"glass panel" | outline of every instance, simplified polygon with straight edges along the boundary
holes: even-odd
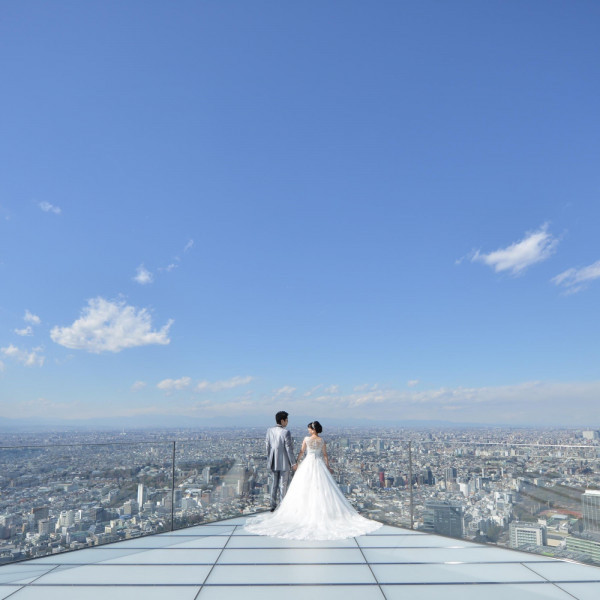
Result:
[[[36,586],[23,588],[15,598],[21,600],[63,600],[102,600],[130,600],[134,599],[147,600],[194,600],[199,592],[200,587],[190,586],[159,586],[155,587],[149,586],[138,587],[129,585],[121,587],[108,585],[102,586]]]
[[[252,585],[257,584],[328,584],[376,583],[370,570],[367,565],[291,565],[285,568],[277,568],[270,565],[228,566],[216,565],[210,575],[206,583],[211,584],[243,583]]]
[[[263,536],[249,535],[242,535],[238,536],[232,536],[227,543],[227,548],[334,548],[345,547],[356,548],[356,543],[353,537],[346,540],[314,541],[288,540]]]
[[[484,582],[488,583],[505,582],[542,582],[543,578],[522,565],[501,563],[493,564],[464,564],[444,565],[436,564],[396,565],[381,565],[375,564],[371,565],[376,578],[379,583],[465,583],[473,583]]]
[[[411,443],[411,461],[413,472],[422,474],[413,481],[414,528],[438,534],[508,547],[529,553],[538,553],[549,557],[566,558],[600,565],[600,491],[600,475],[598,471],[600,447],[595,439],[584,440],[579,444],[548,443],[555,439],[559,441],[569,434],[558,432],[522,431],[505,431],[502,435],[523,440],[518,443],[477,442],[472,439],[456,440],[461,436],[445,434],[450,439],[445,442],[427,440],[425,435]],[[502,432],[473,432],[469,437],[498,437]]]
[[[579,600],[597,600],[599,588],[597,583],[562,583],[557,586]]]
[[[41,584],[102,585],[107,583],[114,584],[143,584],[148,585],[152,584],[201,585],[210,571],[213,565],[192,565],[188,566],[174,565],[154,565],[150,567],[131,565],[87,565],[87,566],[59,568],[39,579],[36,583]]]
[[[181,549],[167,548],[169,549],[150,550],[106,560],[103,564],[118,564],[123,565],[128,564],[143,565],[179,564],[182,565],[197,564],[212,565],[217,559],[222,549]]]
[[[0,512],[0,561],[7,562],[26,559],[118,541],[171,529],[171,512],[165,501],[172,487],[172,443],[158,442],[153,443],[110,443],[0,448],[0,490],[2,501]]]
[[[558,561],[550,563],[538,563],[529,565],[530,569],[551,581],[597,581],[600,585],[600,569],[594,569],[584,565]]]
[[[206,522],[215,522],[268,509],[268,475],[266,468],[264,441],[262,438],[244,438],[231,431],[225,431],[220,433],[200,434],[204,439],[177,441],[176,446],[174,503],[175,529]]]
[[[219,564],[261,564],[283,564],[287,563],[292,564],[313,563],[324,564],[347,563],[355,563],[364,564],[365,560],[359,549],[354,548],[309,549],[305,548],[257,549],[234,549],[226,548],[219,559]]]
[[[373,436],[366,437],[352,436],[328,436],[327,445],[331,465],[334,470],[334,477],[348,499],[360,513],[367,517],[392,525],[410,528],[411,524],[410,477],[410,460],[406,441],[375,431]]]
[[[519,600],[573,600],[572,597],[551,584],[539,584],[463,585],[437,585],[433,586],[421,585],[400,585],[396,586],[384,585],[382,588],[387,600],[430,600],[438,600],[442,597],[446,600],[480,600],[484,598],[488,600],[505,600],[509,598],[515,598]],[[576,596],[579,600],[589,600],[584,597]],[[588,599],[592,600],[592,595]]]
[[[345,586],[341,585],[328,586],[326,590],[318,586],[303,585],[295,586],[291,585],[277,586],[245,585],[241,586],[204,586],[197,600],[284,600],[306,600],[310,598],[325,597],[329,600],[385,600],[378,585]]]
[[[18,590],[21,589],[17,586],[3,585],[0,589],[0,600],[2,600],[13,594]]]
[[[54,567],[47,565],[40,565],[29,563],[20,563],[22,564],[11,565],[7,565],[0,568],[0,583],[4,584],[6,583],[29,582],[34,580],[44,574],[50,571]]]

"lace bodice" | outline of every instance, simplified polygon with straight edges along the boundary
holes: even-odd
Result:
[[[321,458],[323,454],[323,447],[324,441],[320,438],[307,437],[303,440],[306,442],[306,448],[307,456],[311,455],[315,455],[316,458]]]

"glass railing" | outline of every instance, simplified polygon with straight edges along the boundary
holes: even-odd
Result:
[[[366,516],[388,524],[464,539],[600,565],[600,490],[600,447],[597,442],[575,445],[412,440],[390,436],[381,438],[334,435],[328,437],[328,452],[336,481],[355,508]],[[196,438],[130,443],[112,443],[0,447],[0,564],[207,523],[264,510],[269,504],[269,476],[262,437],[241,437],[231,434],[205,434]]]
[[[348,466],[340,469],[340,473],[348,472],[350,483],[357,491],[343,489],[361,512],[385,523],[453,537],[600,565],[600,447],[596,444],[512,444],[467,442],[405,441],[388,438],[384,440],[331,441],[339,461]]]

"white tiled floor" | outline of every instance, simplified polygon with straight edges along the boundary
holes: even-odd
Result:
[[[598,600],[600,596],[600,569],[588,566],[386,526],[371,535],[332,542],[289,541],[252,535],[243,530],[244,517],[218,523],[67,553],[0,567],[0,599],[21,600],[136,600],[259,600],[298,600],[324,594],[328,600],[436,600],[440,598],[470,600],[485,598],[489,600]]]

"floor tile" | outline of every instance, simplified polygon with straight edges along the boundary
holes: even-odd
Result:
[[[549,561],[547,557],[536,557],[514,552],[509,552],[500,548],[489,547],[461,548],[391,548],[363,548],[364,555],[369,562],[394,563],[416,563],[420,562],[427,563],[462,562],[468,563],[475,562],[518,562],[532,558],[536,561]]]
[[[0,568],[0,583],[28,583],[56,568],[54,566],[46,565],[38,565],[29,561],[20,563],[5,565]]]
[[[84,566],[57,569],[39,579],[36,583],[45,584],[88,584],[100,585],[109,583],[114,584],[166,584],[164,585],[175,584],[201,585],[204,581],[212,566],[208,565],[200,565],[184,566],[178,565],[160,566],[114,565],[88,565]]]
[[[232,549],[228,548],[223,551],[217,564],[278,564],[287,563],[291,564],[314,563],[320,564],[337,563],[352,563],[365,564],[364,556],[358,548],[340,548],[318,549],[289,548],[273,549]]]
[[[377,585],[362,585],[358,586],[336,585],[325,588],[318,586],[291,586],[204,586],[197,600],[306,600],[312,598],[326,598],[326,600],[386,600]]]
[[[223,525],[201,525],[173,531],[168,534],[169,537],[186,536],[184,537],[197,536],[212,536],[223,535],[230,536],[236,528],[235,525],[221,526]]]
[[[600,584],[596,583],[560,583],[562,584],[557,584],[559,588],[563,589],[578,600],[598,600],[600,597]]]
[[[211,549],[181,549],[170,548],[166,549],[150,550],[116,558],[104,561],[104,564],[118,564],[122,565],[131,564],[145,565],[178,564],[182,564],[186,565],[193,564],[214,564],[221,552],[221,548]]]
[[[135,556],[148,550],[144,549],[119,549],[115,547],[110,548],[102,547],[81,549],[77,551],[67,552],[55,555],[51,555],[35,560],[35,564],[43,564],[50,563],[54,565],[59,564],[95,564],[118,558],[129,556]]]
[[[190,548],[188,549],[218,548],[222,548],[228,543],[229,537],[225,536],[214,536],[211,537],[182,538],[182,540],[168,547],[170,549],[183,549]]]
[[[194,600],[200,588],[193,586],[126,586],[122,587],[116,586],[34,586],[24,587],[9,599],[12,600]]]
[[[337,584],[376,583],[370,570],[367,565],[289,565],[279,568],[270,565],[234,566],[226,566],[216,565],[205,583],[210,584],[246,583],[251,585],[258,584],[276,584],[280,585],[291,584]]]
[[[530,565],[530,568],[544,577],[552,581],[596,581],[600,583],[600,568],[569,562],[558,562],[549,564],[543,563]]]
[[[503,582],[528,582],[545,581],[542,577],[523,566],[518,564],[447,564],[385,565],[370,565],[379,584],[396,583],[477,583],[484,582],[488,583]]]
[[[430,535],[411,536],[377,535],[368,535],[355,538],[358,543],[361,547],[434,547],[455,548],[478,547],[478,545],[469,543],[462,540],[457,540]]]
[[[0,600],[2,600],[8,596],[15,593],[16,591],[20,589],[20,586],[5,585],[1,585],[0,588]]]
[[[284,539],[253,535],[249,535],[232,536],[227,544],[227,548],[317,548],[340,547],[351,547],[356,548],[356,544],[353,537],[345,540],[315,541],[286,540]]]
[[[550,583],[540,584],[468,585],[401,585],[395,586],[383,585],[382,588],[387,600],[472,600],[506,600],[510,599],[521,600],[573,600],[573,598]],[[593,599],[597,600],[598,596]]]
[[[109,549],[141,548],[143,549],[150,548],[162,548],[180,544],[185,538],[182,539],[181,536],[161,535],[156,535],[154,536],[147,536],[123,541],[103,546],[101,547]]]

